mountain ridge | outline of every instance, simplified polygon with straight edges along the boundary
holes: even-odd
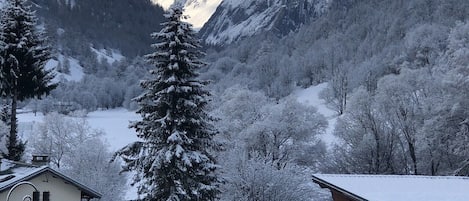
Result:
[[[178,4],[183,5],[185,11],[185,15],[189,15],[189,18],[185,20],[193,25],[195,29],[200,29],[210,17],[221,2],[223,0],[152,0],[152,2],[161,6],[166,10],[174,4]]]
[[[207,23],[200,29],[200,35],[205,44],[221,46],[235,42],[243,38],[250,37],[265,32],[270,31],[277,35],[285,35],[299,28],[303,24],[316,17],[326,12],[330,4],[331,0],[293,0],[289,1],[281,0],[250,1],[228,0],[224,0],[218,7]]]

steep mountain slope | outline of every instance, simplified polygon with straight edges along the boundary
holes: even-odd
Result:
[[[60,85],[47,97],[38,101],[31,101],[30,106],[46,113],[53,111],[67,113],[76,110],[84,109],[91,111],[101,108],[112,108],[125,106],[129,108],[136,108],[131,100],[140,93],[139,80],[146,75],[148,65],[139,57],[152,51],[151,44],[155,42],[150,36],[153,32],[160,31],[164,10],[149,0],[49,0],[29,0],[38,18],[38,28],[45,30],[52,53],[52,57],[45,67],[49,69],[54,69],[58,72],[55,81]],[[67,103],[65,107],[57,107],[57,105]]]
[[[163,19],[163,14],[164,10],[160,7],[155,5],[149,0],[122,0],[118,1],[112,0],[53,0],[31,0],[40,18],[44,23],[49,36],[52,42],[57,43],[59,49],[69,51],[73,54],[83,54],[82,50],[88,48],[91,44],[98,49],[116,49],[122,52],[126,56],[133,56],[146,53],[150,51],[150,44],[153,42],[150,36],[151,33],[160,29],[160,24]]]
[[[192,24],[196,29],[201,28],[204,24],[208,20],[222,0],[151,0],[155,3],[162,6],[164,9],[168,9],[172,4],[176,3],[184,5],[185,9],[185,14],[191,17],[186,21]]]
[[[309,21],[313,17],[317,16],[323,13],[327,10],[330,0],[276,0],[256,1],[224,0],[201,30],[200,34],[205,43],[212,45],[220,45],[229,44],[240,39],[256,35],[266,31],[270,31],[277,35],[283,35],[295,30],[302,24]]]

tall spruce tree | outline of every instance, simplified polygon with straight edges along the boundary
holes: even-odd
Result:
[[[219,192],[218,185],[219,181],[215,173],[217,166],[213,157],[209,152],[218,145],[213,140],[216,130],[211,123],[212,119],[205,110],[208,100],[209,92],[203,89],[206,83],[197,79],[198,74],[196,71],[205,64],[198,59],[204,54],[199,50],[200,46],[191,25],[181,21],[185,17],[181,8],[176,7],[170,9],[165,16],[167,21],[160,32],[151,35],[158,41],[152,45],[157,51],[146,56],[149,63],[156,68],[150,71],[151,79],[142,81],[141,87],[145,89],[144,93],[135,99],[139,104],[140,108],[137,112],[142,116],[142,120],[132,123],[131,127],[135,128],[142,141],[133,143],[116,152],[126,163],[124,170],[137,172],[133,183],[138,185],[138,193],[144,197],[142,200],[174,201],[179,200],[215,200]]]
[[[10,131],[7,140],[7,145],[8,153],[3,153],[4,157],[13,160],[20,160],[25,148],[25,143],[21,142],[17,135],[17,120],[16,116],[17,102],[36,97],[40,97],[47,94],[57,86],[50,83],[55,76],[52,70],[46,70],[45,65],[50,57],[50,51],[45,42],[44,34],[36,28],[37,24],[35,13],[31,10],[31,6],[27,5],[27,0],[7,0],[1,14],[0,25],[0,55],[1,59],[0,72],[0,95],[4,98],[10,99],[11,106],[10,121]]]

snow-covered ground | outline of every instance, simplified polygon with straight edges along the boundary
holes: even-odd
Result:
[[[110,144],[110,150],[114,151],[128,144],[137,140],[135,130],[128,128],[130,121],[134,121],[139,119],[139,115],[134,112],[129,111],[125,109],[115,109],[111,110],[96,111],[89,113],[86,118],[90,124],[91,127],[95,129],[99,129],[105,132],[104,140]],[[32,113],[22,113],[18,115],[19,123],[19,135],[25,139],[32,138],[34,134],[31,131],[35,123],[43,121],[43,115],[38,112],[36,116]]]
[[[322,139],[328,146],[332,145],[337,142],[337,138],[333,134],[334,129],[337,119],[337,113],[327,107],[325,100],[321,99],[319,95],[320,92],[325,89],[328,85],[326,82],[321,84],[304,89],[299,89],[294,91],[293,95],[296,96],[299,102],[304,104],[313,106],[317,108],[319,113],[323,114],[325,116],[329,123],[325,133],[322,137]]]
[[[114,62],[123,60],[125,57],[120,53],[116,50],[97,49],[91,47],[91,49],[96,55],[99,62],[100,60],[100,62],[104,60],[105,61],[109,64],[113,64]]]
[[[134,112],[122,109],[117,109],[97,111],[89,113],[86,118],[92,128],[101,130],[105,132],[104,139],[110,146],[110,151],[114,151],[128,144],[137,140],[135,130],[128,128],[130,121],[138,120],[140,116]],[[43,121],[44,116],[40,113],[34,114],[30,112],[26,113],[22,113],[18,115],[19,123],[19,136],[24,139],[29,139],[35,135],[32,131],[34,124]],[[130,184],[125,197],[126,200],[131,200],[137,198],[137,191],[135,187],[131,187]],[[130,175],[129,177],[129,181],[130,183]]]
[[[116,150],[130,143],[138,140],[136,135],[135,130],[128,127],[130,122],[140,119],[140,116],[134,112],[129,111],[125,109],[114,109],[112,110],[100,111],[92,112],[88,114],[87,118],[91,126],[94,128],[103,130],[106,134],[105,133],[105,138],[110,145],[111,150]]]
[[[140,118],[135,112],[120,108],[121,109],[102,110],[89,113],[86,117],[92,127],[96,129],[102,129],[105,133],[105,140],[110,144],[111,150],[116,150],[124,146],[129,143],[137,140],[135,132],[133,129],[128,128],[130,121],[134,121]],[[319,98],[319,92],[323,90],[327,86],[327,82],[316,86],[313,86],[306,89],[298,89],[292,94],[298,98],[299,102],[316,107],[320,113],[324,115],[330,123],[322,139],[329,145],[335,142],[336,140],[332,133],[334,128],[337,116],[335,112],[327,107],[324,100]],[[32,113],[21,113],[18,117],[20,124],[20,135],[25,135],[25,137],[29,137],[27,131],[31,129],[36,122],[42,122],[43,115],[39,112],[36,116]]]
[[[53,68],[57,69],[59,66],[59,64],[63,66],[66,63],[68,63],[70,72],[68,74],[62,73],[58,73],[56,77],[54,79],[55,83],[63,79],[70,81],[80,81],[84,76],[83,67],[80,65],[78,60],[74,58],[70,57],[66,57],[60,54],[57,58],[49,60],[46,65],[46,69],[53,69]]]
[[[94,129],[99,129],[105,132],[104,140],[108,142],[110,146],[110,150],[114,151],[138,139],[134,130],[129,128],[130,121],[134,121],[140,118],[135,112],[120,108],[121,109],[104,110],[92,112],[88,114],[86,118],[90,124]],[[323,90],[328,84],[322,84],[310,87],[306,89],[298,89],[292,95],[297,97],[300,102],[309,105],[315,106],[321,114],[323,114],[329,120],[329,126],[322,138],[329,146],[336,140],[332,133],[337,116],[335,112],[326,107],[325,101],[319,98],[319,92]],[[43,121],[43,116],[40,112],[36,115],[30,112],[18,114],[19,124],[19,135],[24,139],[28,139],[34,135],[31,131],[35,124]],[[126,199],[135,199],[137,195],[135,188],[129,188],[129,191],[127,192]]]

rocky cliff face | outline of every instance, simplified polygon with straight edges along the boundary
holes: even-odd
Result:
[[[269,31],[279,35],[284,35],[296,29],[302,24],[327,11],[330,0],[261,0],[255,1],[233,0],[224,0],[209,20],[200,31],[200,35],[206,44],[221,46],[225,44],[229,44],[243,38],[248,37]]]
[[[167,9],[174,4],[182,5],[185,10],[185,15],[191,16],[187,20],[188,22],[193,24],[194,28],[199,29],[203,26],[206,21],[208,20],[222,0],[151,0],[155,3],[162,6],[165,9]]]

